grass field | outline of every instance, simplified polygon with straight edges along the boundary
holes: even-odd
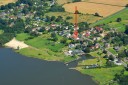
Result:
[[[96,12],[99,13],[100,16],[106,17],[115,13],[125,8],[123,7],[113,6],[101,4],[90,3],[86,2],[75,2],[77,3],[72,3],[66,4],[63,6],[67,12],[75,13],[74,12],[74,7],[77,6],[80,13],[88,14],[86,13],[91,14],[95,14]]]
[[[10,3],[18,1],[16,0],[0,0],[0,5],[4,5]]]
[[[78,17],[78,22],[84,22],[93,23],[97,21],[98,20],[103,19],[101,17],[97,17],[92,15],[80,14],[78,15],[79,19]],[[46,15],[50,16],[54,16],[53,15],[57,17],[58,16],[62,16],[65,20],[67,16],[69,16],[73,18],[67,21],[73,23],[74,23],[74,14],[73,13],[63,12],[48,12],[50,13],[46,13]]]
[[[16,39],[21,40],[19,41],[23,41],[30,46],[31,46],[31,47],[19,50],[17,51],[20,53],[24,55],[29,57],[33,57],[35,58],[53,61],[59,61],[68,62],[77,58],[78,57],[75,57],[65,56],[64,52],[62,51],[68,48],[65,46],[63,45],[65,44],[59,43],[55,43],[52,41],[47,39],[50,38],[50,34],[45,34],[41,36],[33,38],[34,39],[27,39],[30,38],[30,35],[24,33],[18,34],[16,37]],[[63,38],[59,36],[56,37],[58,37],[58,41],[56,42],[61,42],[59,41]]]
[[[115,76],[116,73],[120,73],[120,72],[123,68],[123,66],[117,66],[117,67],[103,68],[89,69],[83,69],[80,67],[75,68],[82,73],[85,74],[93,76],[93,79],[98,82],[99,82],[99,85],[110,85],[107,83],[111,82],[111,81]],[[114,83],[114,85],[115,85],[115,84]],[[116,85],[117,85],[117,84],[116,83]]]

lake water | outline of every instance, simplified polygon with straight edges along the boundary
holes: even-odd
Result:
[[[26,57],[14,52],[12,49],[6,48],[0,48],[0,85],[97,85],[91,78],[90,76],[84,75],[83,75],[79,72],[78,71],[69,69],[69,67],[64,64],[60,62],[50,62],[42,60],[30,58]]]

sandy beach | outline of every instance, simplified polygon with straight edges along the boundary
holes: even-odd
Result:
[[[5,44],[5,46],[15,49],[20,49],[30,47],[28,45],[21,41],[19,41],[14,38],[12,40]]]

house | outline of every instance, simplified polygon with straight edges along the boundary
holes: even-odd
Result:
[[[96,31],[100,32],[103,31],[103,28],[99,27],[95,27]]]
[[[104,45],[107,49],[108,47],[109,49],[110,45],[109,43],[105,43]]]
[[[96,43],[95,46],[96,49],[100,47],[100,44],[98,43]]]
[[[94,42],[96,39],[96,37],[93,37]]]
[[[73,48],[77,46],[74,44],[69,44],[68,46],[69,48]]]
[[[17,16],[17,18],[22,18],[23,16],[23,14],[22,13],[18,13]]]
[[[18,19],[16,17],[12,15],[13,16],[9,16],[10,19]]]
[[[84,32],[82,35],[88,37],[89,37],[91,32],[89,31]]]
[[[114,49],[114,50],[119,51],[120,49],[120,47],[119,46],[115,46]]]
[[[49,6],[53,6],[55,4],[55,0],[53,0],[51,1]]]
[[[97,39],[98,41],[102,38],[100,37],[96,37],[96,41]]]
[[[0,17],[3,18],[7,15],[5,12],[1,12],[3,13],[0,13]]]
[[[56,28],[56,24],[51,24],[50,26],[54,28],[55,26]]]
[[[96,64],[91,64],[93,65],[89,65],[84,68],[88,69],[97,68],[100,66]]]
[[[10,27],[14,26],[14,22],[13,22],[8,26]]]
[[[122,65],[121,59],[119,59],[115,58],[114,60],[114,64],[117,65]]]
[[[65,55],[69,56],[80,55],[86,54],[81,50],[76,50],[78,49],[74,50],[69,50],[68,52],[64,52],[65,54]]]
[[[64,52],[65,54],[65,55],[69,56],[73,56],[72,52],[74,51],[70,50],[68,52]]]
[[[93,50],[96,48],[93,46],[90,47],[92,51]]]

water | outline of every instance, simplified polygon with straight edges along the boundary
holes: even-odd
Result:
[[[84,75],[83,75],[79,72],[78,71],[69,69],[69,67],[64,64],[60,62],[50,62],[37,59],[30,58],[26,57],[14,52],[12,49],[4,48],[0,48],[0,85],[97,85],[91,78],[90,76]]]

